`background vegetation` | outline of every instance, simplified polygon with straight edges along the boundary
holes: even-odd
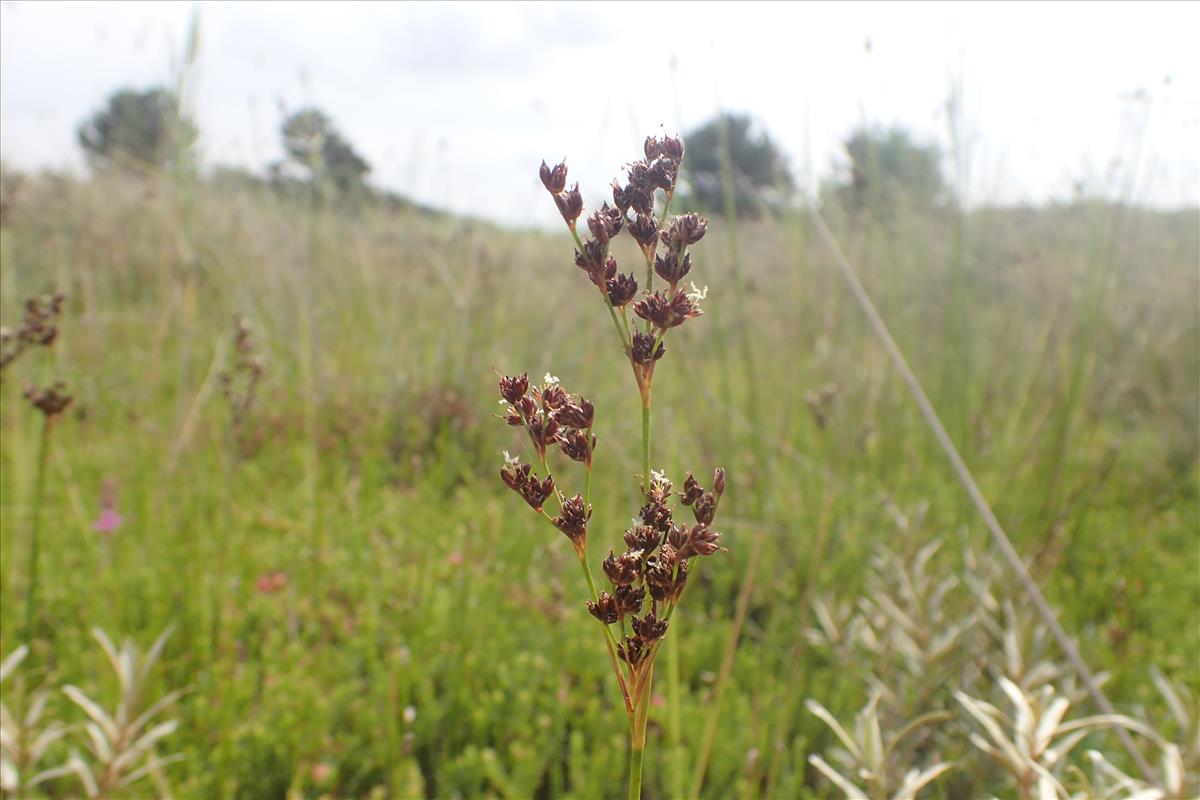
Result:
[[[368,166],[317,110],[290,127],[304,143],[288,153],[309,172],[286,184],[180,172],[100,170],[89,180],[5,174],[0,250],[4,325],[17,325],[23,296],[61,289],[71,296],[55,350],[22,358],[1,386],[0,654],[18,647],[39,418],[19,396],[25,384],[63,377],[77,399],[55,431],[43,524],[42,605],[25,684],[72,684],[109,701],[118,693],[89,632],[94,625],[147,646],[174,624],[148,692],[188,689],[171,711],[180,725],[159,747],[185,756],[159,776],[179,796],[609,796],[621,793],[626,754],[616,692],[565,543],[536,525],[496,479],[501,450],[519,445],[498,419],[493,371],[552,372],[596,401],[598,437],[593,559],[617,543],[634,506],[640,417],[599,309],[574,265],[566,235],[507,230],[384,201],[337,202],[345,192],[360,192]],[[1161,719],[1165,708],[1149,677],[1152,663],[1192,691],[1199,689],[1197,544],[1198,229],[1195,209],[1172,214],[1086,200],[1045,208],[956,208],[928,162],[890,159],[922,148],[892,135],[859,135],[854,179],[831,187],[825,213],[980,482],[1092,667],[1110,672],[1109,694],[1123,711]],[[930,570],[963,579],[988,571],[962,553],[990,556],[981,525],[806,221],[767,195],[757,219],[714,218],[700,259],[710,290],[704,319],[686,330],[658,372],[655,425],[672,447],[653,456],[674,478],[690,465],[725,464],[731,485],[722,506],[729,556],[708,563],[678,621],[684,698],[662,698],[650,722],[666,746],[649,748],[646,796],[675,796],[697,776],[704,797],[811,795],[836,791],[805,760],[835,743],[834,734],[803,705],[810,696],[845,720],[868,700],[868,673],[895,687],[903,667],[884,658],[850,669],[812,632],[814,600],[845,605],[875,596],[870,558],[883,543],[907,562],[936,539]],[[234,427],[219,376],[235,364],[235,314],[247,318],[266,368],[246,418]],[[1011,793],[1002,774],[977,759],[927,794]],[[92,530],[106,491],[124,519],[112,535]],[[951,684],[936,695],[896,700],[918,712],[949,707]],[[934,743],[953,749],[971,727],[960,718],[939,727]],[[347,171],[318,186],[334,135]],[[37,788],[55,797],[78,793],[69,775]],[[1124,763],[1106,732],[1087,741]],[[74,720],[66,697],[52,696],[51,713]],[[960,615],[978,599],[954,595]],[[1020,601],[1001,576],[995,591]]]

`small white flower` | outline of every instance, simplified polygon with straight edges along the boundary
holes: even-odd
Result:
[[[656,470],[651,469],[651,477],[653,482],[659,483],[667,481],[667,478],[664,471]]]
[[[504,450],[503,455],[506,465],[513,465],[518,464],[520,460],[519,456],[514,456],[510,454],[508,450]]]
[[[403,718],[406,723],[410,725],[416,720],[417,714],[415,707],[410,705],[405,708],[403,712]]]
[[[559,378],[555,376],[548,372],[546,372],[543,379],[544,384],[549,385],[555,385],[559,383]]]
[[[706,284],[703,289],[698,289],[694,282],[690,282],[691,291],[687,292],[687,296],[695,303],[705,299],[707,295],[708,289]]]

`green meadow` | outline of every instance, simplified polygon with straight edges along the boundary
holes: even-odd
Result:
[[[53,348],[33,348],[5,370],[0,392],[0,658],[28,644],[19,681],[5,680],[4,704],[21,706],[17,688],[50,687],[45,716],[77,727],[85,716],[57,687],[72,683],[109,708],[121,691],[91,628],[145,648],[172,629],[142,699],[185,691],[163,715],[179,725],[154,748],[183,757],[114,793],[126,797],[620,797],[625,790],[627,743],[620,698],[569,542],[540,521],[498,480],[504,454],[524,444],[500,418],[495,373],[551,373],[595,402],[597,442],[589,555],[595,570],[639,508],[640,400],[601,303],[573,259],[570,237],[410,209],[316,206],[236,183],[100,176],[86,181],[42,175],[7,184],[0,238],[3,325],[19,328],[24,297],[61,290],[69,295]],[[709,289],[702,316],[671,336],[655,382],[653,465],[676,480],[724,465],[730,480],[717,525],[730,552],[705,558],[671,627],[679,649],[658,664],[643,787],[646,798],[842,796],[807,760],[840,745],[835,733],[804,705],[812,697],[840,720],[853,720],[878,681],[893,719],[946,711],[899,772],[943,758],[957,764],[921,796],[1013,796],[1018,790],[996,762],[966,746],[973,723],[952,696],[956,686],[1007,709],[995,682],[1011,664],[1012,646],[1060,667],[1058,686],[1071,683],[1062,654],[1036,630],[1022,594],[803,211],[736,223],[714,216],[688,276]],[[1200,227],[1195,209],[1169,213],[1082,199],[1070,205],[922,213],[903,206],[853,212],[830,202],[823,212],[1001,521],[1116,707],[1186,746],[1197,734],[1174,720],[1150,668],[1194,695],[1199,690],[1198,397],[1200,390]],[[994,612],[967,589],[981,573],[1028,625],[923,682],[899,651],[838,650],[822,638],[815,608],[878,611],[880,547],[909,564],[931,542],[942,542],[926,568],[952,581],[939,610],[947,620]],[[237,425],[220,376],[236,365],[235,316],[246,318],[265,371]],[[43,418],[21,394],[59,378],[75,400],[43,437]],[[31,639],[25,640],[30,534],[39,513],[40,576]],[[1110,731],[1096,729],[1077,750],[1097,749],[1132,776],[1133,766]],[[74,726],[41,760],[48,769],[88,746]],[[69,774],[43,781],[28,796],[79,797],[80,783]],[[625,236],[614,245],[623,269],[640,270],[636,246]],[[92,529],[106,500],[123,519],[111,534]],[[1097,713],[1085,696],[1074,695],[1069,717]],[[36,478],[46,441],[43,499]]]

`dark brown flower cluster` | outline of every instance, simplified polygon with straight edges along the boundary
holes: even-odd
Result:
[[[51,347],[58,338],[57,321],[65,308],[66,296],[62,293],[26,298],[21,326],[15,331],[0,327],[0,370],[7,368],[29,349],[36,347]],[[71,405],[73,398],[68,394],[64,382],[58,381],[47,387],[28,386],[23,393],[26,399],[49,420],[60,415]]]
[[[672,484],[666,476],[656,471],[652,474],[646,499],[633,526],[624,532],[625,550],[620,556],[611,551],[603,563],[603,570],[613,588],[611,592],[601,592],[597,601],[587,603],[588,611],[606,625],[622,622],[629,616],[632,635],[626,633],[617,650],[619,657],[635,670],[652,659],[655,645],[665,634],[672,609],[686,587],[691,559],[711,555],[719,550],[721,534],[710,528],[726,482],[724,469],[715,470],[712,491],[705,490],[690,473],[678,497],[683,504],[691,507],[697,520],[695,524],[676,523],[671,506]],[[644,606],[646,614],[639,616]]]
[[[552,168],[543,161],[540,171],[541,180],[554,199],[576,241],[575,262],[604,297],[608,306],[619,313],[624,324],[617,323],[618,332],[644,397],[649,392],[655,363],[666,353],[662,340],[667,331],[703,314],[700,304],[707,290],[698,290],[693,283],[687,292],[679,285],[692,271],[692,258],[688,248],[701,240],[706,233],[708,220],[691,212],[666,220],[665,215],[673,198],[684,148],[678,137],[646,138],[643,159],[626,165],[627,183],[612,183],[613,206],[605,203],[587,218],[588,239],[580,239],[576,224],[584,209],[577,183],[566,191],[567,168],[565,161]],[[633,272],[621,273],[608,244],[624,227],[640,246],[646,265],[646,277],[639,300],[639,283]],[[656,193],[664,193],[663,217],[655,217]],[[630,325],[628,309],[645,322],[642,329]],[[667,289],[655,291],[652,285],[655,274],[667,283]]]
[[[596,440],[592,430],[595,410],[593,404],[584,397],[567,393],[553,376],[547,374],[542,386],[531,385],[527,373],[514,376],[498,376],[504,419],[509,425],[523,427],[546,474],[540,482],[529,464],[521,464],[514,458],[510,458],[501,471],[501,478],[509,488],[520,494],[535,511],[542,512],[542,506],[549,497],[556,496],[561,507],[560,513],[550,521],[581,550],[586,544],[587,523],[592,510],[581,495],[568,499],[555,491],[554,481],[546,462],[547,452],[556,447],[571,460],[582,464],[590,471]]]
[[[37,346],[48,347],[56,340],[58,331],[56,321],[63,311],[67,295],[61,293],[51,295],[30,297],[25,301],[22,325],[15,331],[5,328],[0,328],[0,370],[6,368],[24,353],[28,348]]]

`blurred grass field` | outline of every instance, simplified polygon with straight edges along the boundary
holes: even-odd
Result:
[[[156,682],[161,689],[186,687],[171,745],[187,757],[165,771],[177,796],[614,796],[621,792],[627,750],[617,694],[566,542],[546,531],[496,478],[502,451],[520,444],[498,418],[493,371],[551,373],[596,401],[598,443],[590,555],[598,563],[634,513],[641,429],[637,396],[565,235],[506,230],[470,220],[372,208],[315,210],[245,187],[98,177],[86,182],[43,176],[23,180],[4,210],[0,247],[3,324],[16,325],[24,296],[59,289],[71,295],[54,352],[28,354],[4,375],[0,450],[0,654],[19,646],[40,417],[20,397],[25,384],[64,378],[76,402],[54,429],[42,539],[42,607],[33,648],[36,680],[75,683],[102,697],[113,693],[90,627],[148,644],[175,624]],[[1199,690],[1198,429],[1200,330],[1197,216],[1082,201],[1068,206],[932,215],[899,210],[886,220],[827,208],[830,223],[993,505],[1093,668],[1110,672],[1109,695],[1121,710],[1160,703],[1147,678],[1150,665]],[[695,280],[710,287],[705,316],[680,333],[658,372],[653,463],[674,477],[724,464],[730,476],[722,529],[731,553],[708,561],[678,619],[683,687],[678,725],[683,770],[694,771],[726,653],[732,658],[702,795],[784,797],[829,792],[803,760],[833,737],[802,705],[813,696],[841,716],[862,707],[866,690],[803,639],[813,597],[855,598],[876,545],[908,553],[940,537],[945,570],[966,542],[985,548],[984,529],[810,227],[800,215],[739,225],[716,218],[696,255]],[[231,364],[234,315],[249,319],[267,369],[242,442],[234,442],[217,375]],[[668,703],[652,711],[646,796],[671,797]],[[92,530],[107,479],[125,521],[110,539]],[[805,394],[838,385],[823,426],[809,410]],[[736,640],[730,638],[740,591],[748,603]],[[285,573],[283,589],[263,592],[259,577]]]

